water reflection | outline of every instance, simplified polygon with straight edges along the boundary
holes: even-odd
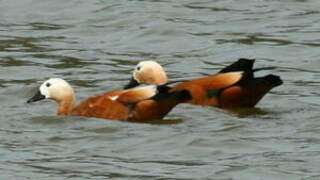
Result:
[[[252,116],[258,116],[260,117],[269,113],[273,113],[274,112],[270,112],[266,110],[260,109],[262,108],[233,108],[235,109],[230,109],[226,110],[226,112],[231,114],[240,118],[244,118]]]
[[[293,42],[288,40],[271,38],[259,35],[247,35],[246,38],[234,39],[229,40],[219,39],[216,40],[218,44],[231,43],[236,43],[248,45],[259,44],[264,44],[276,46],[283,46],[293,44]]]

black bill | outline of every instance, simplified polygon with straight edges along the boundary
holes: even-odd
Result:
[[[124,86],[124,89],[128,89],[133,88],[140,85],[136,80],[132,77],[130,81],[127,85]]]
[[[35,102],[40,100],[45,99],[45,96],[40,93],[40,91],[38,91],[34,96],[27,101],[27,103],[30,103]]]

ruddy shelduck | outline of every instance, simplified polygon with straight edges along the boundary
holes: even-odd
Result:
[[[151,85],[124,90],[108,92],[98,96],[90,97],[75,107],[75,94],[73,89],[65,80],[58,78],[51,78],[43,83],[35,95],[26,102],[30,103],[44,99],[52,99],[58,103],[58,108],[57,115],[71,115],[80,116],[101,118],[113,120],[142,122],[157,119],[161,119],[175,107],[179,103],[189,100],[191,97],[188,91],[185,90],[169,91],[170,88],[164,85],[160,86],[155,85]]]
[[[260,70],[273,69],[275,67],[270,67],[253,69],[254,59],[239,59],[238,61],[226,67],[216,74],[206,77],[184,81],[173,86],[169,91],[185,90],[189,91],[192,97],[187,103],[206,106],[212,106],[224,108],[254,107],[265,94],[273,88],[282,84],[283,83],[279,76],[270,74],[262,77],[255,77],[253,73]],[[167,83],[167,76],[163,76],[164,72],[162,66],[153,61],[142,61],[134,69],[131,81],[124,88],[132,88],[139,84],[163,84]],[[155,82],[151,83],[140,77],[150,77],[147,79],[153,79],[149,76],[159,76],[156,78],[164,80],[159,83]]]

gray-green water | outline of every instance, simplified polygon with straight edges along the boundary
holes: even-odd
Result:
[[[214,179],[221,180],[320,179],[320,114],[319,110],[320,70],[320,1],[316,0],[220,0],[209,1],[197,0],[93,0],[89,1],[77,0],[0,0],[0,163],[0,179]],[[147,124],[125,123],[100,119],[55,116],[56,104],[50,101],[44,101],[29,106],[25,102],[40,82],[50,77],[61,77],[69,81],[76,90],[79,99],[103,92],[121,88],[127,81],[135,64],[142,60],[155,60],[162,64],[168,72],[170,79],[189,78],[212,74],[240,57],[257,58],[256,67],[275,66],[280,67],[270,72],[282,76],[284,84],[271,92],[258,104],[257,109],[250,109],[236,114],[215,108],[180,105],[165,118],[168,122],[161,124]]]

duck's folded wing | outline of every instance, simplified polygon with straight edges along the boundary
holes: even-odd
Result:
[[[108,95],[111,100],[117,101],[123,103],[136,103],[142,100],[148,99],[156,95],[157,93],[157,86],[155,85],[151,85],[147,86],[141,87],[120,91],[116,93]]]
[[[176,90],[187,89],[192,88],[201,87],[201,89],[211,90],[225,88],[230,86],[240,81],[243,76],[243,72],[229,72],[227,73],[221,73],[214,75],[202,78],[196,79],[181,83],[175,86],[172,90]]]
[[[241,72],[233,72],[216,74],[216,75],[208,77],[206,80],[203,80],[199,83],[202,83],[205,89],[219,89],[227,87],[235,84],[240,81],[243,76],[243,72],[239,71]]]

